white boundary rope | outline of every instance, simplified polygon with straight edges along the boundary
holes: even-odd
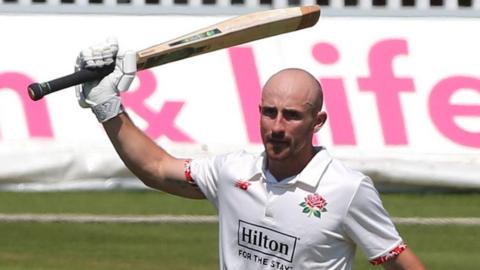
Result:
[[[28,222],[37,223],[218,223],[218,217],[211,215],[125,215],[104,215],[60,214],[0,214],[0,223]],[[416,217],[405,217],[403,218],[393,218],[394,223],[400,225],[452,225],[475,226],[480,226],[480,217],[436,217],[432,218]]]
[[[90,215],[58,214],[0,214],[0,223],[13,222],[26,222],[49,223],[214,223],[218,222],[217,216],[203,216],[197,215],[193,216],[179,215]]]
[[[393,218],[394,224],[409,225],[459,225],[476,226],[480,226],[480,218],[478,217],[436,217],[432,218],[412,217],[407,217],[403,218]]]

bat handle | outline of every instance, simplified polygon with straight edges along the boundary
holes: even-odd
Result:
[[[47,82],[39,83],[33,83],[28,86],[28,94],[32,100],[36,101],[49,94],[72,86],[84,83],[90,81],[99,80],[106,76],[113,71],[115,67],[115,63],[111,64],[102,68],[90,69],[83,69],[63,77],[58,78]]]

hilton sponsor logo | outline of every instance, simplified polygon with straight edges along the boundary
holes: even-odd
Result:
[[[297,239],[296,237],[265,227],[253,224],[240,220],[239,219],[238,234],[238,242],[239,246],[284,260],[288,262],[292,262],[293,257],[295,250]]]

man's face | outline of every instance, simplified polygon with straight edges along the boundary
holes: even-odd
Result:
[[[303,91],[299,91],[287,85],[267,85],[264,90],[260,107],[260,125],[262,140],[269,160],[283,161],[286,160],[293,160],[304,155],[311,155],[312,147],[312,137],[315,132],[315,128],[317,117],[315,117],[317,113],[310,102],[312,98],[311,93]],[[269,87],[284,87],[274,89]]]

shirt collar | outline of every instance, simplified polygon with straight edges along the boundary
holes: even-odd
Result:
[[[301,182],[314,188],[318,185],[326,170],[332,161],[332,158],[324,147],[316,147],[317,153],[297,177],[299,182]]]
[[[324,147],[315,147],[317,152],[310,162],[307,165],[297,176],[288,178],[279,182],[278,181],[278,185],[285,185],[289,186],[300,182],[313,188],[315,188],[318,184],[332,160],[332,158]],[[266,166],[267,160],[265,151],[263,152],[257,162],[257,168],[261,175],[261,177],[265,182],[267,169]]]

